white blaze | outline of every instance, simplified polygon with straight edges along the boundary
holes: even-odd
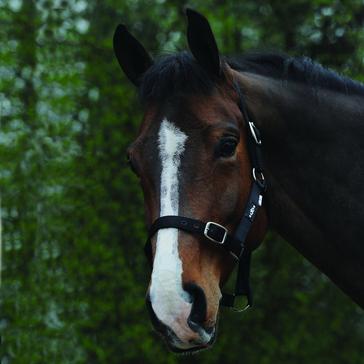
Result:
[[[186,322],[191,310],[188,293],[183,290],[182,285],[182,262],[179,256],[178,249],[178,230],[174,228],[160,229],[157,234],[156,251],[153,266],[153,270],[151,278],[150,295],[151,303],[154,311],[159,320],[169,327],[181,338],[189,331]],[[159,132],[159,153],[162,168],[161,175],[160,200],[160,216],[173,215],[179,215],[179,184],[178,177],[182,153],[184,152],[187,135],[166,119],[164,119],[161,124]]]

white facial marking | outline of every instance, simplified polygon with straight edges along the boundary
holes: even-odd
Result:
[[[150,295],[151,303],[154,311],[159,320],[172,329],[180,338],[185,335],[182,331],[189,331],[187,324],[187,319],[191,310],[191,306],[188,293],[183,290],[182,285],[182,262],[179,256],[178,249],[178,230],[174,228],[158,230],[156,249],[151,280]],[[184,151],[187,135],[166,119],[164,119],[161,124],[159,132],[159,153],[162,165],[160,195],[160,216],[173,215],[178,215],[179,211],[179,184],[178,177],[182,154]],[[182,325],[181,317],[186,320]]]

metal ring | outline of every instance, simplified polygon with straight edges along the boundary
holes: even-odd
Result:
[[[264,175],[262,171],[259,172],[260,176],[260,179],[257,178],[256,172],[256,168],[254,167],[252,170],[252,174],[255,181],[260,182],[264,182],[265,180]]]
[[[249,122],[249,127],[252,135],[256,143],[256,144],[261,145],[262,142],[259,136],[259,139],[257,133],[259,133],[259,132],[254,123],[250,121]]]
[[[238,313],[243,312],[252,307],[248,304],[244,307],[243,308],[233,307],[232,308],[233,311]]]

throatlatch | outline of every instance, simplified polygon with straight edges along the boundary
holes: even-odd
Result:
[[[252,120],[250,116],[240,89],[235,81],[234,87],[239,97],[239,108],[244,118],[247,128],[247,147],[252,167],[252,171],[253,181],[249,197],[239,224],[233,235],[228,232],[228,229],[221,225],[211,221],[206,223],[195,219],[179,216],[163,216],[155,220],[149,230],[148,238],[145,247],[145,251],[147,258],[151,261],[152,253],[151,244],[151,240],[154,235],[159,229],[172,228],[178,229],[202,236],[209,241],[227,251],[235,258],[238,263],[237,279],[236,281],[235,290],[233,294],[222,293],[222,297],[220,303],[222,306],[231,307],[240,311],[252,306],[253,302],[252,293],[250,285],[250,273],[251,251],[246,248],[246,239],[259,209],[262,205],[264,193],[266,189],[266,183],[262,168],[261,150],[260,149],[262,143],[259,131]],[[235,298],[239,296],[247,296],[247,306],[241,309],[235,307]]]

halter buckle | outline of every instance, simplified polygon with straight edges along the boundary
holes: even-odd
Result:
[[[265,179],[264,175],[262,171],[256,171],[258,170],[254,167],[252,170],[253,179],[257,182],[265,183]]]
[[[223,245],[226,239],[228,232],[228,230],[223,226],[214,222],[207,222],[204,231],[204,236],[208,239],[218,244]],[[220,240],[220,238],[221,234],[222,236]],[[214,234],[213,236],[210,234]]]
[[[259,131],[255,125],[252,121],[249,121],[249,125],[250,131],[257,145],[261,145],[262,141],[261,140]]]
[[[246,306],[238,307],[234,307],[230,308],[232,309],[232,311],[239,313],[243,312],[250,308],[251,308],[250,304],[246,304]]]

